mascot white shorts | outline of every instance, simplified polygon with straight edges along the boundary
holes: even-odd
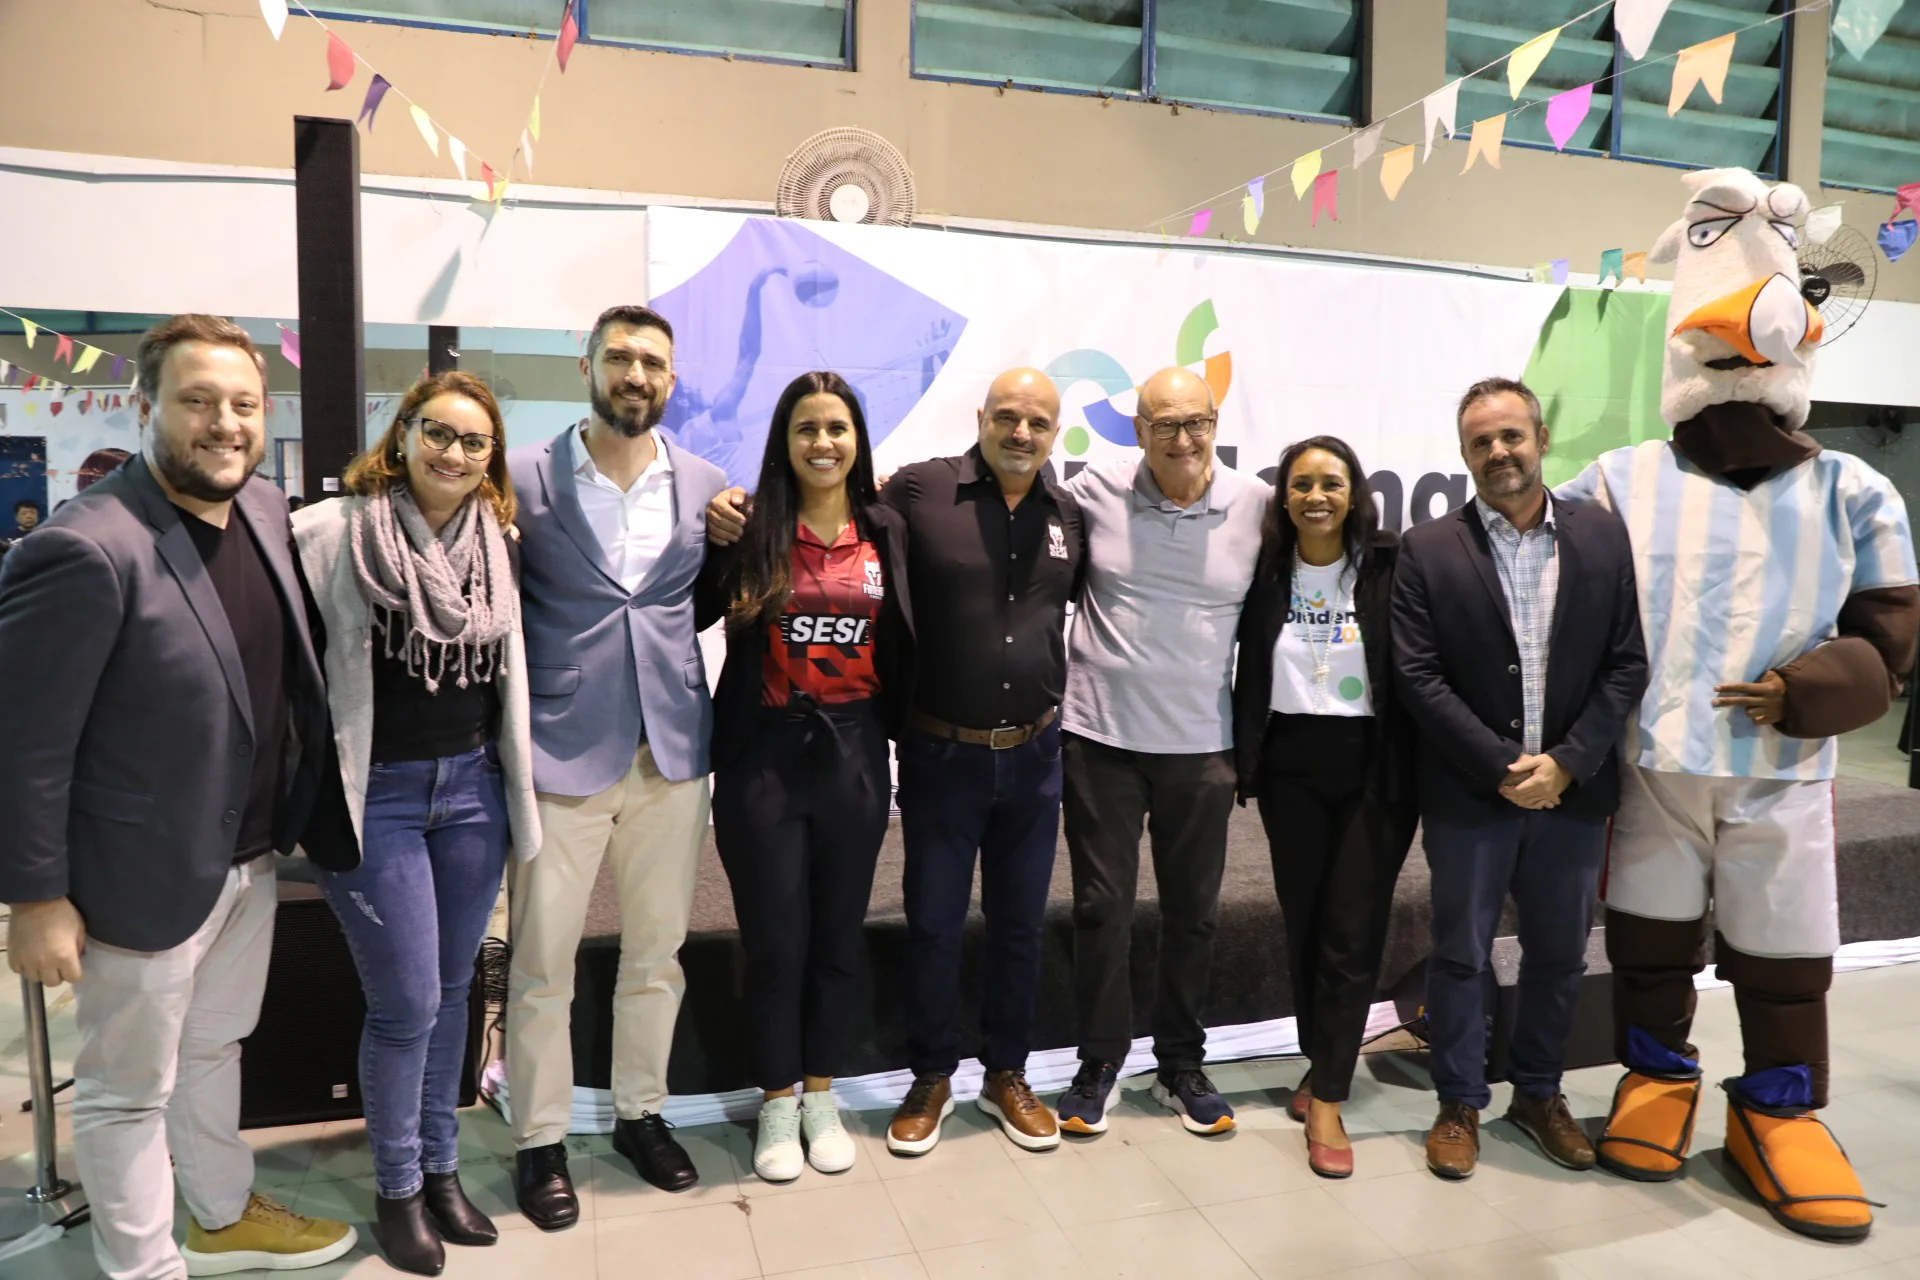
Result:
[[[1613,822],[1604,892],[1608,907],[1661,921],[1705,918],[1711,905],[1716,929],[1739,951],[1758,957],[1789,958],[1830,956],[1839,948],[1832,783],[1706,776],[1657,771],[1621,764],[1621,802]]]

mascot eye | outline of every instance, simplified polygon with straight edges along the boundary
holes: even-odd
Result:
[[[1702,248],[1712,245],[1726,233],[1740,219],[1736,216],[1704,220],[1691,224],[1688,229],[1688,238],[1691,245]]]
[[[1790,247],[1797,250],[1800,245],[1799,232],[1791,222],[1779,219],[1770,220],[1770,225],[1777,231]]]

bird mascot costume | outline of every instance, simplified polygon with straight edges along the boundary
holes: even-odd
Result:
[[[1813,355],[1823,335],[1817,283],[1804,290],[1796,256],[1808,203],[1801,189],[1728,168],[1686,174],[1687,206],[1651,249],[1651,261],[1674,263],[1661,406],[1673,437],[1607,452],[1560,492],[1614,509],[1629,528],[1650,665],[1650,685],[1628,726],[1604,890],[1618,1057],[1626,1068],[1596,1151],[1604,1168],[1637,1181],[1679,1177],[1702,1101],[1702,1069],[1689,1037],[1711,913],[1716,976],[1732,984],[1743,1035],[1743,1072],[1725,1080],[1727,1158],[1781,1225],[1813,1237],[1854,1240],[1871,1230],[1871,1206],[1841,1146],[1815,1114],[1828,1100],[1827,995],[1838,938],[1832,785],[1837,735],[1877,720],[1914,666],[1920,599],[1907,511],[1888,480],[1854,456],[1826,451],[1806,434]]]

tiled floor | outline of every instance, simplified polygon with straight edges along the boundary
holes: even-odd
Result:
[[[1281,1110],[1299,1065],[1279,1062],[1220,1067],[1214,1077],[1239,1108],[1242,1129],[1220,1140],[1191,1137],[1147,1098],[1144,1079],[1129,1082],[1109,1134],[1036,1156],[1013,1149],[970,1105],[957,1111],[936,1151],[912,1162],[889,1156],[880,1137],[885,1113],[855,1115],[862,1159],[844,1176],[807,1173],[787,1188],[763,1185],[750,1173],[751,1131],[729,1124],[681,1133],[703,1175],[699,1189],[674,1197],[642,1184],[601,1138],[573,1141],[584,1220],[557,1236],[535,1232],[510,1207],[510,1145],[500,1121],[483,1107],[464,1114],[466,1185],[504,1230],[496,1248],[450,1251],[449,1277],[581,1279],[641,1276],[704,1280],[773,1276],[892,1280],[901,1277],[1350,1277],[1354,1280],[1455,1277],[1792,1280],[1837,1275],[1920,1278],[1920,966],[1842,975],[1832,998],[1836,1098],[1827,1116],[1860,1164],[1869,1193],[1886,1202],[1873,1237],[1858,1245],[1825,1245],[1785,1234],[1730,1184],[1719,1153],[1725,1108],[1706,1108],[1686,1180],[1646,1187],[1550,1166],[1497,1116],[1507,1091],[1497,1088],[1479,1173],[1465,1184],[1440,1183],[1422,1168],[1420,1139],[1433,1111],[1421,1057],[1404,1052],[1368,1055],[1349,1112],[1359,1172],[1349,1183],[1320,1182],[1306,1167],[1300,1129]],[[303,1210],[365,1223],[373,1210],[368,1151],[358,1123],[258,1132],[260,1186]],[[7,1202],[29,1181],[19,1015],[0,1012],[0,1184]],[[74,1280],[95,1274],[85,1232],[3,1265],[6,1280]],[[1738,1036],[1729,992],[1703,993],[1697,1035],[1710,1073],[1738,1070]],[[1616,1071],[1597,1067],[1568,1077],[1577,1115],[1602,1116]],[[311,1275],[373,1277],[391,1273],[364,1249]],[[56,1012],[56,1055],[71,1046],[71,1016]]]

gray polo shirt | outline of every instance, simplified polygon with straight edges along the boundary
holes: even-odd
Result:
[[[1085,588],[1071,625],[1067,683],[1062,719],[1064,729],[1121,749],[1158,754],[1215,753],[1232,747],[1231,687],[1236,632],[1258,553],[1262,524],[1273,490],[1268,484],[1216,463],[1211,484],[1201,500],[1183,510],[1164,498],[1142,458],[1090,465],[1064,485],[1080,504],[1089,542]]]

